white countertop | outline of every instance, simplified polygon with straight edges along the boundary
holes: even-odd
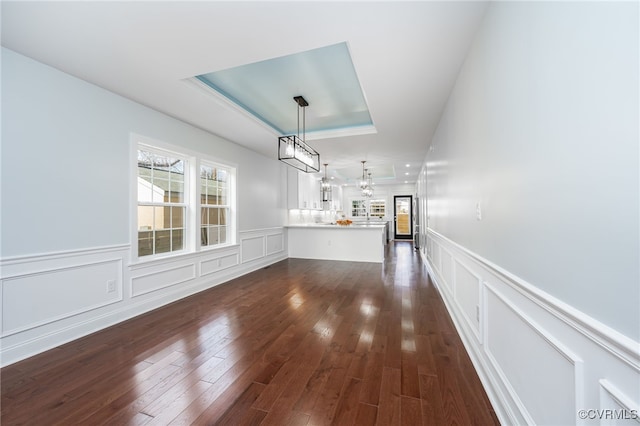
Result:
[[[381,229],[387,225],[383,223],[355,224],[347,225],[346,226],[334,224],[321,224],[312,223],[308,224],[294,224],[284,226],[290,228],[304,228],[327,229]]]

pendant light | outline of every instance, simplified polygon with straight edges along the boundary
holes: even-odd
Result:
[[[371,171],[370,173],[367,169],[368,174],[367,185],[362,191],[362,195],[368,198],[372,197],[373,195],[373,186],[371,175]]]
[[[292,99],[298,104],[298,128],[297,135],[289,135],[279,137],[278,148],[278,159],[306,173],[320,172],[320,157],[318,152],[305,142],[306,125],[305,112],[305,108],[310,104],[301,96],[296,96]],[[303,129],[302,138],[300,138],[300,115],[302,111],[302,117]]]
[[[324,176],[321,180],[321,199],[323,203],[330,203],[332,200],[332,188],[329,180],[327,174],[327,169],[328,163],[324,163],[325,171]],[[327,207],[329,206],[324,206]]]
[[[367,187],[366,173],[365,166],[366,161],[364,160],[361,161],[362,165],[362,177],[359,184],[360,189],[363,190]]]
[[[371,174],[366,168],[365,170],[365,165],[366,161],[362,160],[362,176],[360,181],[359,186],[362,192],[362,196],[368,198],[373,196],[373,191]],[[368,177],[366,176],[368,172]]]

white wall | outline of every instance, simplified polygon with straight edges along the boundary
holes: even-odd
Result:
[[[0,258],[2,294],[1,304],[2,363],[6,364],[172,301],[286,257],[283,226],[286,216],[286,167],[275,159],[268,158],[182,122],[3,48],[2,53],[2,128]],[[131,132],[204,154],[237,165],[238,181],[238,245],[175,258],[170,261],[129,265],[130,253],[137,248],[130,240],[130,203]],[[116,281],[116,292],[106,292],[106,281]]]
[[[4,48],[2,54],[2,216],[2,257],[129,243],[129,134],[133,132],[238,164],[238,195],[239,229],[243,230],[282,225],[284,218],[283,166],[275,159],[270,159],[213,135],[31,60]]]
[[[638,108],[638,22],[637,3],[586,3],[551,4],[509,3],[493,6],[462,70],[432,144],[435,150],[427,158],[427,170],[430,175],[429,211],[431,228],[638,341],[640,337],[638,306],[640,299],[639,253]],[[476,220],[476,205],[481,203],[482,221]]]
[[[508,423],[566,424],[583,422],[577,416],[577,409],[611,408],[610,400],[627,401],[626,407],[639,407],[640,383],[639,152],[639,11],[637,2],[492,2],[462,68],[438,127],[417,188],[422,198],[427,199],[428,217],[422,216],[425,257],[492,396],[501,403],[500,411]]]

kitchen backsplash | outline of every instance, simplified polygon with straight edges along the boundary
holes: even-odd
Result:
[[[326,222],[334,222],[339,217],[336,217],[336,213],[331,211],[309,210],[302,210],[294,209],[288,211],[288,220],[290,225],[301,224],[313,223]]]
[[[292,209],[288,211],[288,224],[293,225],[315,223],[335,223],[336,219],[348,218],[354,221],[366,221],[366,218],[361,218],[343,217],[343,212],[341,211],[337,212],[333,211],[309,210]],[[381,218],[375,217],[371,217],[370,220],[386,220],[386,217]]]

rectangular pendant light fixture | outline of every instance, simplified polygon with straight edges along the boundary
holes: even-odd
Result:
[[[319,153],[295,135],[279,136],[279,160],[306,173],[319,172],[320,170],[320,162]]]
[[[293,98],[298,105],[298,135],[293,135],[281,136],[278,140],[278,159],[306,173],[320,172],[320,156],[318,152],[305,142],[304,138],[305,134],[305,108],[310,104],[301,96],[297,96]],[[300,110],[302,110],[303,116],[303,136],[301,140],[300,136],[299,128],[300,120]]]

